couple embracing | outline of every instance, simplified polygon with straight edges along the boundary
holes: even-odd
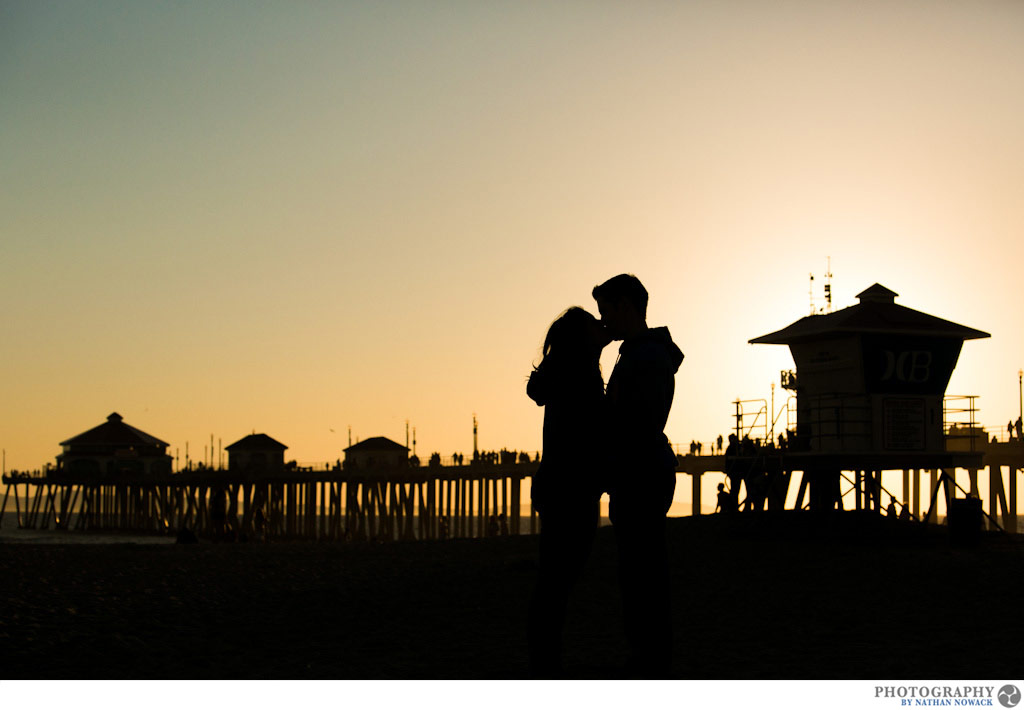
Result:
[[[541,519],[538,583],[530,607],[528,632],[531,672],[541,678],[561,675],[561,641],[569,593],[584,569],[599,522],[601,494],[609,493],[609,512],[619,548],[619,576],[626,634],[631,649],[625,672],[632,677],[667,677],[670,671],[671,651],[670,595],[665,523],[674,492],[676,459],[663,432],[674,394],[674,376],[684,357],[665,328],[648,328],[646,321],[648,294],[641,282],[632,274],[621,274],[592,289],[601,320],[579,307],[571,307],[550,326],[542,350],[543,358],[529,379],[527,394],[544,408],[543,459],[533,481],[531,497]],[[622,341],[617,360],[605,389],[599,362],[601,350],[613,340]]]

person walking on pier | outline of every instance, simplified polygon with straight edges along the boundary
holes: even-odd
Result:
[[[545,409],[543,424],[543,458],[533,478],[530,496],[541,520],[538,579],[530,605],[527,630],[531,674],[535,677],[557,677],[561,675],[562,635],[570,591],[578,580],[588,559],[599,520],[602,481],[589,454],[597,450],[604,439],[603,424],[604,385],[599,362],[600,354],[607,341],[597,319],[582,308],[571,307],[551,324],[544,342],[541,362],[530,376],[527,395]]]
[[[595,287],[592,293],[601,314],[601,322],[611,339],[621,341],[618,358],[607,385],[608,426],[612,465],[609,481],[610,516],[619,546],[619,573],[625,625],[631,652],[626,671],[637,677],[665,677],[670,673],[672,630],[666,527],[666,517],[673,499],[677,461],[664,433],[675,390],[674,376],[685,357],[672,340],[667,327],[649,328],[646,321],[648,292],[636,276],[622,273]]]

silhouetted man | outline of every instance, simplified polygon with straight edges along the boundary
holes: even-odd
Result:
[[[669,673],[671,657],[671,615],[665,521],[674,493],[676,459],[663,431],[674,397],[674,376],[684,356],[673,342],[667,328],[648,328],[646,321],[648,293],[636,276],[623,273],[592,289],[609,338],[622,341],[618,359],[606,385],[612,465],[609,481],[610,513],[620,551],[619,575],[623,598],[625,627],[632,651],[627,671],[636,676],[666,677]]]

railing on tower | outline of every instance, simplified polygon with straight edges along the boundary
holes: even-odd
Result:
[[[945,434],[947,450],[976,452],[981,450],[987,444],[988,440],[986,432],[977,422],[977,410],[976,403],[977,395],[945,395],[943,402],[943,430]]]
[[[869,448],[871,441],[871,418],[872,412],[869,399],[863,394],[828,393],[811,396],[804,395],[801,405],[801,416],[800,447],[806,446],[812,450],[839,450]]]
[[[763,442],[768,440],[769,427],[768,402],[764,399],[754,399],[752,400],[737,400],[733,403],[735,408],[735,428],[734,432],[740,440],[749,435],[752,439],[760,438]],[[754,411],[748,411],[743,405],[761,405]],[[756,437],[755,434],[762,434]]]

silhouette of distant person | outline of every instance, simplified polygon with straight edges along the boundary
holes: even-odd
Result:
[[[724,483],[719,483],[717,487],[717,502],[715,512],[718,513],[731,513],[735,511],[735,507],[730,492],[726,491]]]
[[[541,520],[538,580],[529,610],[528,637],[531,672],[535,677],[558,677],[561,673],[562,635],[570,590],[578,580],[588,559],[599,520],[599,504],[603,484],[588,453],[599,450],[604,438],[602,433],[604,388],[599,361],[601,351],[607,341],[603,330],[595,317],[581,308],[573,306],[552,323],[545,338],[541,362],[530,376],[527,393],[538,405],[545,407],[543,427],[543,458],[532,480],[531,498]]]
[[[266,540],[266,518],[262,506],[261,506],[256,509],[253,518],[253,522],[255,538],[257,541],[262,542]]]
[[[720,434],[717,438],[716,442],[717,446],[717,453],[721,454],[723,449],[723,438]]]
[[[897,517],[897,512],[895,504],[895,499],[890,496],[890,501],[886,508],[886,515],[893,518]]]
[[[747,493],[745,511],[764,511],[768,492],[768,477],[761,463],[761,467],[757,470],[748,472],[745,481],[747,488]]]
[[[621,341],[619,357],[607,383],[608,433],[607,441],[612,465],[609,480],[610,516],[619,546],[619,574],[626,632],[632,650],[626,671],[632,676],[667,677],[671,663],[671,612],[665,518],[672,502],[675,485],[676,458],[663,432],[674,397],[674,377],[685,356],[672,340],[667,327],[649,328],[646,321],[648,294],[641,282],[632,274],[621,274],[592,289],[609,338]]]
[[[731,499],[730,506],[732,510],[738,510],[739,502],[738,497],[739,495],[740,485],[743,481],[743,471],[741,462],[737,460],[741,453],[741,446],[739,438],[736,434],[730,434],[728,438],[729,443],[725,450],[726,468],[725,472],[729,482],[729,494]]]
[[[1024,423],[1019,416],[1015,424],[1016,435],[1018,440],[1024,440]]]
[[[1009,420],[1007,426],[1008,437],[1011,441],[1013,438],[1014,428],[1012,420]]]
[[[757,444],[751,439],[749,435],[745,435],[740,443],[740,449],[743,456],[753,457],[756,454]]]
[[[227,529],[227,516],[228,498],[227,491],[222,488],[216,488],[211,492],[210,499],[210,517],[214,534],[215,540],[221,540],[226,537]]]

